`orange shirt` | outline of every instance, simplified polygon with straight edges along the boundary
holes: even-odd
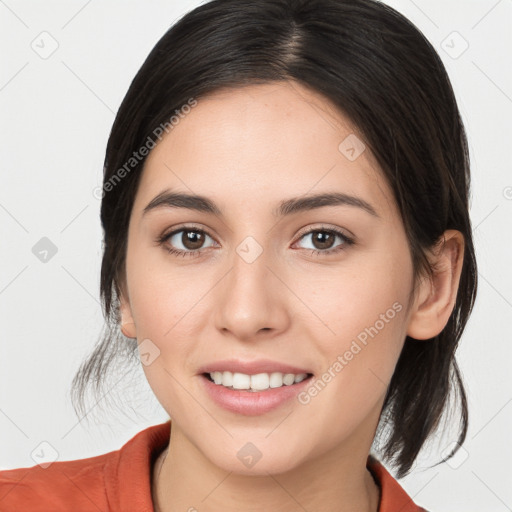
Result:
[[[39,464],[32,467],[0,471],[0,512],[7,512],[153,512],[151,489],[151,478],[154,462],[163,449],[168,445],[170,433],[170,419],[167,422],[147,428],[137,434],[118,450],[90,458],[67,461],[56,461],[44,469]],[[379,461],[370,456],[367,465],[379,485],[381,492],[379,508],[378,512],[426,512],[417,506]]]

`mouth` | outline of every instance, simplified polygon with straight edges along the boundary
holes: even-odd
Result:
[[[314,374],[305,372],[297,373],[284,373],[275,371],[271,373],[254,373],[248,374],[226,371],[222,372],[215,370],[197,374],[202,383],[202,388],[208,397],[218,406],[226,410],[239,415],[250,416],[263,415],[288,404],[309,386]]]

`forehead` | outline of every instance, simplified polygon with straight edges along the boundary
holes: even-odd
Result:
[[[371,201],[385,215],[384,209],[389,208],[391,202],[391,192],[381,173],[373,156],[364,145],[356,127],[325,96],[294,82],[279,82],[270,84],[251,85],[233,89],[224,89],[197,100],[197,105],[190,109],[147,156],[139,189],[139,207],[166,188],[207,195],[221,204],[226,201],[254,207],[263,202],[272,204],[286,197],[328,191],[336,191],[357,195]]]

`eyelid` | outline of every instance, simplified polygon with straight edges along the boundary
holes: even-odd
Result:
[[[343,236],[349,240],[354,241],[357,239],[351,232],[344,228],[333,225],[323,224],[318,225],[320,226],[313,226],[309,225],[304,228],[300,230],[296,238],[299,239],[303,236],[312,232],[319,231],[333,231],[341,233]]]
[[[169,230],[164,231],[162,235],[158,238],[162,239],[166,239],[180,231],[184,231],[189,230],[191,231],[196,230],[200,232],[204,233],[214,240],[215,238],[208,230],[201,226],[188,223],[185,223],[181,225],[174,226]]]

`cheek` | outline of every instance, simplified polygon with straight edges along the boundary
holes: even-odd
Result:
[[[326,272],[303,273],[299,280],[295,278],[297,295],[306,298],[307,307],[315,314],[314,325],[319,328],[313,338],[318,339],[318,333],[323,333],[322,338],[327,345],[339,349],[348,341],[358,337],[362,342],[370,337],[369,330],[375,335],[381,332],[400,329],[405,320],[404,315],[399,313],[406,310],[408,296],[412,283],[412,270],[407,259],[401,259],[382,256],[375,254],[359,254],[337,268],[333,267]],[[337,340],[342,344],[338,347]]]
[[[189,276],[175,272],[164,271],[148,266],[132,273],[132,284],[134,292],[131,298],[132,306],[145,376],[157,399],[171,417],[183,409],[183,404],[190,403],[190,397],[182,387],[189,377],[192,370],[189,366],[195,339],[199,339],[196,331],[200,328],[201,306],[200,298],[206,293],[204,280],[191,280]],[[144,364],[143,351],[144,342],[148,345],[150,351],[157,355],[150,364]]]
[[[155,343],[164,341],[183,329],[187,322],[187,317],[198,305],[208,286],[207,279],[200,277],[186,266],[182,268],[169,263],[167,254],[163,248],[143,248],[142,243],[140,248],[135,246],[127,259],[127,271],[131,304],[138,337],[155,337]]]
[[[312,311],[319,312],[307,337],[315,341],[318,351],[322,356],[322,363],[326,373],[324,381],[337,381],[331,388],[338,388],[340,392],[349,390],[361,399],[363,394],[380,394],[384,392],[391,378],[405,338],[407,318],[406,313],[408,296],[412,282],[412,269],[408,268],[409,262],[382,258],[372,260],[361,258],[351,268],[347,267],[341,272],[334,272],[323,280],[315,280],[314,284],[311,278],[302,280],[302,294],[311,289],[308,305]]]
[[[205,298],[215,282],[207,274],[194,272],[190,266],[180,268],[171,266],[165,259],[165,255],[154,255],[159,251],[150,251],[146,254],[134,252],[128,270],[131,305],[139,343],[145,343],[159,355],[152,364],[143,367],[147,379],[159,399],[165,399],[170,404],[179,402],[176,395],[180,388],[179,383],[195,371],[194,362],[197,341],[201,338],[200,334],[211,317],[205,309],[208,302]]]
[[[375,392],[381,393],[387,386],[391,378],[405,338],[405,306],[400,300],[396,300],[397,294],[386,298],[374,299],[366,303],[366,308],[359,307],[352,302],[347,302],[345,307],[338,308],[336,316],[331,317],[330,328],[335,333],[320,337],[316,336],[318,350],[322,355],[321,380],[327,383],[336,381],[335,387],[348,391],[352,390],[359,398],[367,391],[371,394]]]
[[[373,303],[362,313],[360,308],[347,307],[340,315],[335,329],[336,336],[324,336],[318,350],[322,355],[323,367],[311,384],[298,398],[303,406],[304,421],[308,421],[311,432],[317,432],[327,446],[349,436],[361,428],[370,416],[377,422],[385,395],[396,365],[404,339],[403,328],[405,309],[398,300],[392,303],[384,300],[385,309]],[[378,316],[383,310],[383,317]],[[366,433],[373,436],[373,432]]]

